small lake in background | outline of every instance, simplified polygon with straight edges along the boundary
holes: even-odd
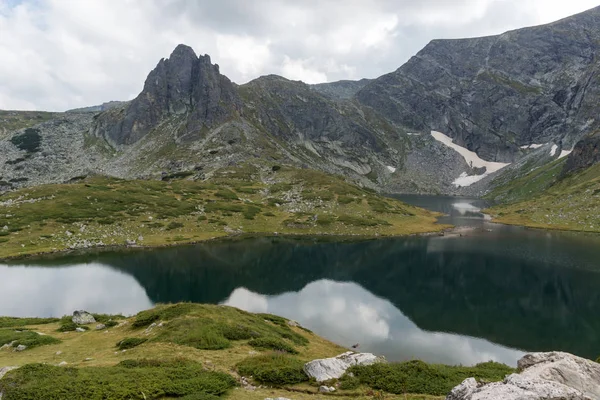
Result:
[[[536,230],[493,224],[485,220],[480,210],[486,204],[478,200],[452,197],[400,196],[403,201],[449,214],[439,221],[474,228],[462,235],[411,237],[352,242],[333,242],[319,239],[270,237],[215,241],[197,245],[158,249],[66,255],[0,265],[0,316],[61,316],[82,308],[92,312],[133,314],[156,303],[187,301],[229,305],[255,312],[268,312],[294,319],[321,336],[347,347],[359,342],[359,350],[384,355],[392,362],[415,358],[430,362],[466,365],[491,360],[514,365],[525,351],[560,350],[595,359],[600,351],[600,236]]]

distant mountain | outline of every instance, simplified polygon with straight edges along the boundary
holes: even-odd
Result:
[[[600,7],[554,23],[483,38],[433,41],[396,71],[373,80],[347,81],[310,85],[273,75],[261,77],[241,86],[232,83],[206,55],[197,56],[191,48],[181,44],[147,76],[142,92],[130,102],[113,102],[60,114],[37,126],[6,133],[0,140],[0,180],[13,187],[63,181],[93,172],[127,178],[158,178],[164,175],[192,171],[197,178],[209,178],[215,171],[236,165],[265,169],[284,164],[341,175],[358,184],[387,192],[481,194],[512,179],[518,179],[533,169],[566,156],[575,147],[565,164],[583,168],[598,161],[588,136],[600,129],[597,113],[600,102],[600,64],[597,57],[600,46]],[[491,162],[511,164],[495,173],[487,169]],[[17,146],[33,139],[35,152]]]
[[[65,112],[101,112],[124,105],[127,102],[121,101],[109,101],[111,102],[106,102],[100,105],[85,107],[68,110]]]

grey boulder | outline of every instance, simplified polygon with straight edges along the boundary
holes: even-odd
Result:
[[[521,373],[508,375],[504,381],[486,384],[477,382],[474,378],[468,378],[453,389],[445,400],[548,400],[552,399],[571,400],[589,400],[600,399],[600,364],[564,352],[528,353],[517,363]]]
[[[79,325],[84,325],[96,323],[95,319],[91,314],[86,311],[75,311],[72,318],[72,322]]]
[[[338,379],[342,377],[348,368],[355,365],[369,365],[385,361],[384,357],[379,357],[369,353],[361,353],[347,352],[332,358],[314,360],[304,365],[304,371],[310,378],[314,378],[318,383],[332,379]]]

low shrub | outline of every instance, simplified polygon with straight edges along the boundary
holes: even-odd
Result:
[[[183,223],[173,221],[168,224],[166,228],[168,230],[172,230],[185,227]]]
[[[483,363],[470,367],[430,364],[417,360],[407,362],[386,364],[384,363],[367,366],[353,366],[347,372],[353,374],[360,382],[374,389],[381,390],[395,394],[411,393],[416,394],[425,394],[437,396],[442,396],[447,394],[465,379],[471,377],[489,382],[502,380],[505,376],[516,371],[512,368],[495,362]]]
[[[136,361],[126,360],[115,366],[107,367],[91,367],[83,368],[59,367],[43,364],[29,364],[8,373],[0,383],[0,390],[4,395],[3,400],[40,399],[64,399],[67,393],[70,400],[107,399],[115,399],[119,400],[132,399],[140,400],[145,399],[172,398],[203,400],[214,400],[226,395],[229,390],[237,385],[234,378],[225,373],[205,371],[200,363],[184,360],[165,361],[143,360]]]
[[[0,328],[13,327],[25,326],[30,325],[38,325],[54,323],[60,320],[57,318],[27,318],[5,317],[0,317]]]
[[[168,324],[155,339],[156,341],[169,342],[181,345],[188,346],[204,350],[219,350],[231,347],[231,343],[223,334],[218,326],[202,319],[194,318],[176,320]]]
[[[143,338],[126,338],[117,343],[118,350],[122,350],[131,349],[136,347],[146,342],[149,339]]]
[[[248,327],[243,325],[226,325],[221,327],[221,331],[223,335],[226,339],[235,341],[238,340],[246,340],[260,337],[262,335],[257,332],[252,330]]]
[[[0,329],[0,346],[12,343],[12,347],[16,348],[20,345],[24,345],[29,349],[46,345],[61,343],[60,340],[48,335],[41,335],[35,332],[28,330]]]
[[[262,383],[281,386],[282,385],[294,384],[304,382],[309,380],[303,369],[304,362],[293,356],[282,353],[273,353],[247,358],[236,365],[239,372],[243,376],[253,376],[255,380]]]
[[[347,374],[345,374],[340,380],[340,382],[339,389],[344,390],[352,390],[357,389],[360,385],[361,384],[360,379],[353,375]]]
[[[281,339],[276,338],[272,337],[261,337],[259,338],[253,339],[248,342],[249,345],[255,348],[262,349],[279,351],[286,352],[292,354],[298,354],[298,352],[293,346]]]
[[[104,322],[104,325],[108,328],[114,327],[118,325],[119,323],[117,321],[113,320],[109,320],[109,321]]]
[[[249,205],[250,206],[246,206],[245,210],[243,211],[243,215],[245,219],[252,220],[256,217],[255,216],[259,214],[262,210],[260,207]]]
[[[238,198],[237,194],[234,192],[228,189],[221,189],[223,190],[218,190],[215,194],[216,197],[222,198],[228,200],[237,200]]]

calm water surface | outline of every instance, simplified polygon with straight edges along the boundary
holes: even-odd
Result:
[[[462,236],[401,238],[356,242],[329,242],[309,239],[259,238],[215,242],[175,248],[68,256],[0,266],[0,315],[23,316],[60,316],[81,308],[96,312],[133,314],[158,302],[188,301],[231,305],[251,311],[279,314],[296,320],[317,333],[344,346],[360,343],[360,350],[382,354],[392,361],[418,358],[431,362],[473,364],[481,361],[494,360],[514,365],[524,351],[564,350],[590,358],[600,355],[600,236],[542,231],[487,223],[479,210],[485,204],[477,200],[448,197],[402,196],[405,201],[449,214],[440,221],[473,227],[474,231]]]

